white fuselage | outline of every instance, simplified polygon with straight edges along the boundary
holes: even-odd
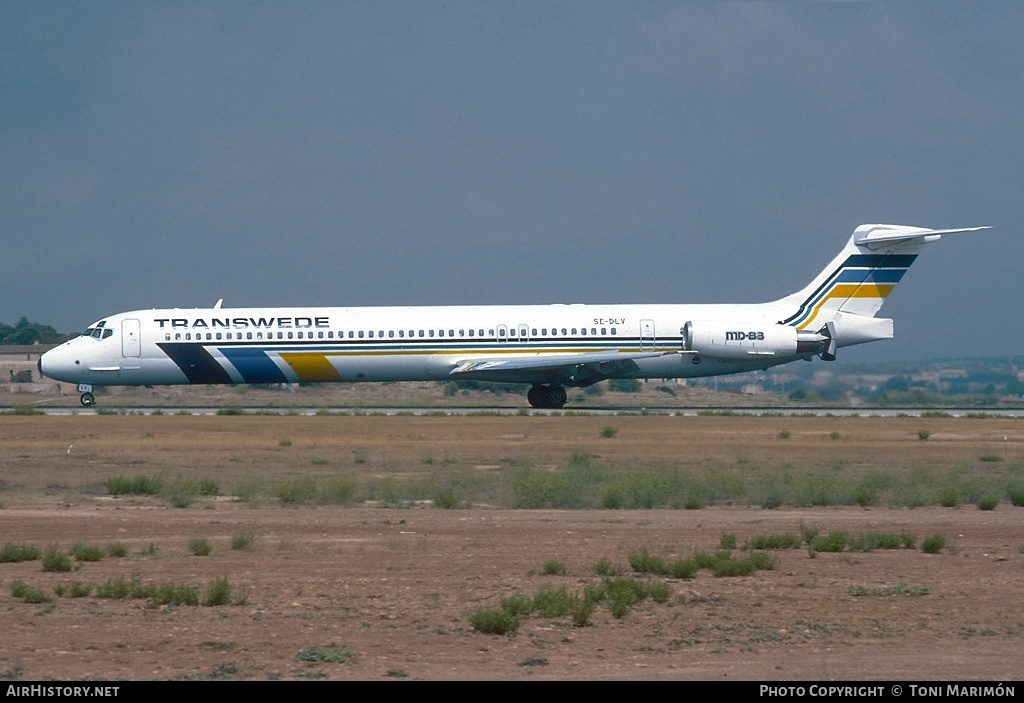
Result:
[[[45,354],[40,366],[46,375],[57,380],[96,385],[153,385],[199,383],[274,383],[444,380],[463,363],[479,360],[571,357],[598,352],[662,352],[637,360],[617,376],[635,378],[676,378],[735,373],[779,364],[794,359],[775,356],[749,359],[717,359],[682,353],[682,326],[691,319],[721,319],[763,324],[774,323],[782,311],[770,305],[575,305],[321,308],[153,309],[111,315],[89,328],[94,331],[71,340]],[[495,369],[477,377],[495,381],[542,383],[550,380],[550,373],[514,369],[504,375]]]

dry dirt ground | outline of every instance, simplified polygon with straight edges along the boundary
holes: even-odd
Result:
[[[450,470],[500,478],[517,461],[554,471],[580,451],[603,462],[672,465],[680,470],[803,471],[822,466],[838,473],[949,467],[1014,477],[1024,464],[1024,424],[1004,419],[649,417],[188,417],[167,416],[0,417],[0,545],[127,545],[128,556],[84,563],[73,573],[43,572],[40,560],[0,564],[0,676],[27,679],[508,679],[1017,680],[1024,669],[1024,512],[1005,499],[991,512],[966,503],[956,508],[715,506],[692,510],[523,510],[478,503],[469,509],[441,510],[426,503],[282,506],[275,485],[301,477],[401,482]],[[571,593],[600,580],[593,566],[604,557],[633,577],[628,556],[644,550],[673,558],[718,549],[723,534],[735,533],[739,543],[754,536],[807,528],[855,533],[874,531],[946,536],[948,545],[938,555],[910,549],[815,554],[806,548],[777,551],[777,568],[748,576],[716,578],[705,570],[692,580],[668,580],[673,596],[664,604],[644,600],[621,619],[599,606],[584,628],[566,619],[528,618],[513,637],[474,632],[469,616],[480,607],[496,607],[501,597],[566,586]],[[29,604],[10,593],[16,579],[48,594],[75,581],[95,585],[118,578],[200,585],[227,577],[234,605],[150,607],[145,601],[53,596],[50,603]],[[213,479],[220,494],[176,509],[166,495],[111,498],[104,484],[111,476]],[[297,656],[309,646],[351,651],[349,663],[303,662]],[[213,548],[209,556],[190,555],[189,540],[205,536]],[[544,575],[543,565],[554,559],[566,565],[566,575]],[[249,549],[231,549],[232,539],[251,534],[256,538]]]

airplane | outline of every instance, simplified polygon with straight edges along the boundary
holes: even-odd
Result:
[[[529,384],[528,401],[533,408],[562,408],[567,401],[566,388],[585,387],[607,379],[692,378],[760,370],[797,360],[835,361],[838,348],[892,338],[893,320],[874,316],[925,245],[946,235],[989,228],[932,229],[899,225],[869,224],[857,227],[841,252],[803,289],[778,300],[757,304],[572,304],[500,306],[223,308],[220,300],[212,308],[139,310],[108,316],[90,325],[82,334],[44,353],[39,360],[39,372],[52,379],[78,384],[82,406],[94,406],[93,385],[246,384],[295,383],[469,380]]]

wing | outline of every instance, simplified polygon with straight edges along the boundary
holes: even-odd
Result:
[[[550,383],[574,386],[587,386],[602,380],[638,370],[636,360],[663,356],[674,353],[661,351],[641,352],[602,351],[576,354],[542,354],[467,360],[458,364],[449,374],[455,380],[478,380],[517,383]]]

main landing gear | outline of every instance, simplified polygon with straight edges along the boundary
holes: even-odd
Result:
[[[562,408],[565,404],[567,400],[567,394],[564,388],[557,386],[533,385],[528,393],[528,400],[531,406],[535,408],[545,408],[549,409]]]

